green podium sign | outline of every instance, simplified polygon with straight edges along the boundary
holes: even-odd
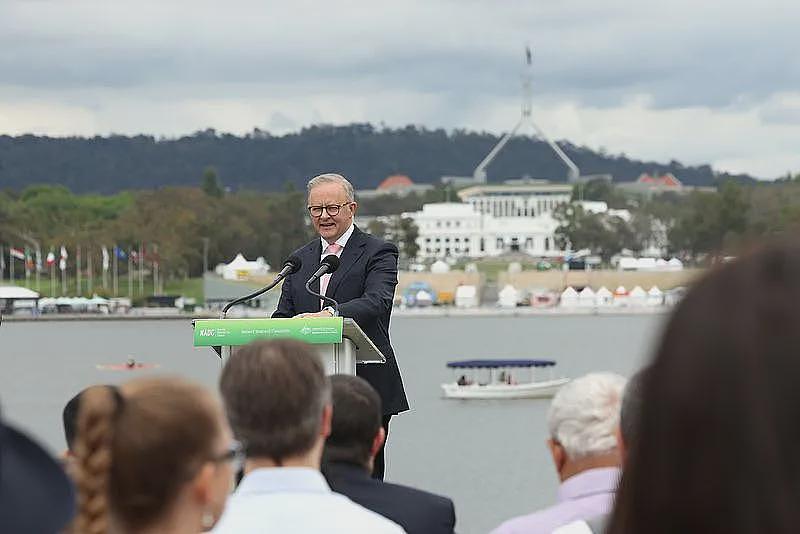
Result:
[[[329,318],[302,318],[280,319],[261,318],[227,319],[195,319],[194,324],[194,346],[240,346],[259,339],[291,338],[313,344],[341,344],[343,339],[343,317],[331,317]]]

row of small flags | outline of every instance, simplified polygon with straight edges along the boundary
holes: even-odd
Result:
[[[117,246],[112,247],[111,251],[103,245],[101,248],[102,262],[103,271],[109,270],[112,256],[124,261],[129,260],[137,264],[141,259],[157,264],[159,259],[157,253],[148,254],[143,247],[139,250],[133,249],[127,251],[121,247]],[[25,269],[42,269],[42,262],[41,253],[37,250],[32,252],[28,247],[21,249],[10,245],[8,254],[10,263],[17,259],[25,263]],[[58,266],[61,271],[66,270],[69,256],[67,249],[62,245],[56,256],[56,248],[51,248],[45,258],[44,265],[49,268],[54,266],[58,260]],[[5,254],[0,246],[0,270],[6,269]]]

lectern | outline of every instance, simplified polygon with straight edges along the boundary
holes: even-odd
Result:
[[[315,345],[328,374],[345,374],[356,375],[356,364],[385,364],[385,357],[365,334],[353,319],[340,317],[318,318],[277,318],[196,319],[192,321],[194,330],[194,347],[222,347],[221,355],[223,364],[232,353],[235,358],[235,347],[243,345],[255,340],[267,339],[292,338]]]

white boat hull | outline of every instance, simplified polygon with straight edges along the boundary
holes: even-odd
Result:
[[[512,399],[535,398],[549,398],[555,395],[559,388],[569,382],[570,378],[561,378],[539,382],[516,384],[504,384],[500,383],[484,385],[475,384],[462,386],[455,383],[441,384],[445,398],[462,399]]]

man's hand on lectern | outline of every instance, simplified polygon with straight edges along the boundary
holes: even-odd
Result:
[[[311,313],[303,313],[295,315],[294,318],[303,318],[324,317],[331,317],[334,315],[329,311],[324,309],[323,311]]]

